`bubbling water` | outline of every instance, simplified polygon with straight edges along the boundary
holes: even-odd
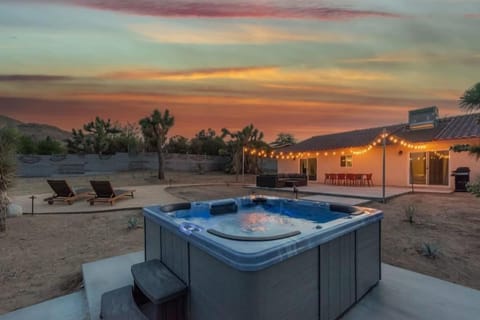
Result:
[[[212,227],[225,233],[240,235],[258,234],[265,235],[270,235],[292,231],[292,227],[295,226],[291,218],[272,213],[256,211],[254,212],[245,212],[229,215],[225,215],[216,219],[218,219]]]

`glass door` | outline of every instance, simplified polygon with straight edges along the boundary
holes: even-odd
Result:
[[[428,176],[430,185],[448,185],[449,177],[448,173],[449,173],[449,151],[437,151],[435,152],[429,152]]]
[[[308,159],[300,159],[300,173],[304,174],[308,176],[308,180],[311,180],[316,181],[317,179],[317,159],[315,158],[310,158]]]
[[[449,171],[449,151],[432,151],[430,152],[415,152],[410,154],[410,183],[416,184],[435,185],[448,185],[449,177],[448,173]]]
[[[308,179],[314,181],[318,180],[317,179],[317,159],[315,158],[312,158],[308,159]]]
[[[427,184],[427,174],[426,176],[427,169],[426,162],[426,158],[427,152],[416,152],[410,154],[410,184]]]

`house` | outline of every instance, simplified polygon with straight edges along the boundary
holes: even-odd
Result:
[[[372,173],[374,183],[378,185],[382,183],[383,161],[383,152],[385,146],[385,173],[386,185],[395,186],[410,186],[411,184],[421,186],[438,186],[454,190],[455,182],[450,172],[459,167],[467,167],[471,170],[470,177],[474,179],[480,176],[480,160],[467,152],[454,152],[451,148],[455,145],[471,145],[480,144],[480,132],[479,113],[451,117],[439,118],[437,106],[410,111],[408,123],[338,133],[313,137],[295,145],[277,151],[278,167],[278,173],[308,173],[309,180],[325,183],[325,174],[332,173]]]

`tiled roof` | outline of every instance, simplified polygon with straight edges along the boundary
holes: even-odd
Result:
[[[407,123],[400,124],[383,127],[372,128],[319,136],[315,136],[292,146],[287,147],[280,150],[290,152],[297,152],[319,150],[327,150],[343,148],[366,146],[380,136],[385,128],[388,133],[411,142],[423,142],[467,138],[480,137],[480,124],[478,123],[480,114],[477,113],[439,119],[435,127],[430,129],[416,130],[410,130]]]

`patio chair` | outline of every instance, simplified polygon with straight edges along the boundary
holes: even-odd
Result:
[[[345,185],[346,183],[346,174],[342,174],[338,173],[340,174],[336,174],[336,184],[340,185],[341,184]]]
[[[364,186],[364,174],[355,174],[355,183],[353,184],[360,186]]]
[[[372,174],[370,173],[368,174],[366,174],[365,177],[365,184],[368,186],[374,186],[372,178]]]
[[[346,184],[350,186],[354,185],[355,181],[355,174],[352,174],[348,173],[350,174],[346,174]]]
[[[50,205],[57,201],[66,203],[70,205],[74,202],[80,198],[88,196],[92,191],[90,188],[82,188],[74,189],[70,187],[66,180],[47,180],[47,182],[55,193],[52,196],[44,199]]]
[[[336,176],[336,174],[326,173],[325,172],[325,177],[324,184],[335,184]]]
[[[114,205],[115,201],[122,198],[128,197],[134,198],[134,194],[135,190],[113,189],[111,185],[110,181],[98,181],[92,180],[90,182],[95,194],[95,195],[87,200],[92,206],[97,202],[106,202]]]

